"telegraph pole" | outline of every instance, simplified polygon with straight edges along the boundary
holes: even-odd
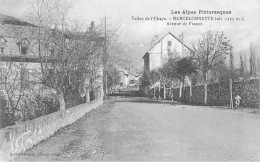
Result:
[[[107,55],[107,28],[105,27],[107,27],[106,23],[107,25],[106,20],[106,15],[105,17],[105,24],[104,22],[105,26],[104,24],[105,32],[105,48],[104,46],[105,50],[104,57],[105,57],[103,63],[104,63],[103,67],[104,65],[105,75],[105,94],[106,96],[108,92],[107,83],[108,79],[106,78],[108,78],[107,73],[107,69],[106,64],[107,62],[106,61],[107,57],[106,59]],[[104,71],[103,72],[104,74]]]
[[[234,65],[233,60],[234,62],[233,57],[233,53],[231,52],[233,52],[232,48],[233,48],[231,45],[230,52],[230,67],[229,80],[230,94],[230,108],[233,108],[233,98],[232,83],[233,82],[232,79]]]

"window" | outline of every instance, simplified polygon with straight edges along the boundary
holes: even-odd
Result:
[[[172,43],[171,41],[168,41],[168,47],[171,47]]]
[[[17,43],[19,47],[21,55],[22,54],[23,55],[27,55],[28,53],[29,45],[30,43],[28,39],[26,38],[24,39],[18,43]]]
[[[0,53],[3,54],[4,54],[4,49],[6,46],[6,44],[7,40],[2,36],[0,36]]]
[[[27,54],[28,48],[27,46],[21,46],[21,54],[26,55]]]
[[[54,50],[50,50],[50,55],[53,56],[54,56]]]
[[[51,57],[52,56],[54,56],[54,52],[55,44],[54,42],[50,42],[49,45],[49,49]]]

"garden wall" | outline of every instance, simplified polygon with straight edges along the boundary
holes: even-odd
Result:
[[[241,106],[245,107],[258,108],[259,106],[259,80],[254,79],[254,80],[249,81],[245,82],[233,82],[232,88],[233,92],[233,99],[238,94],[241,98]],[[225,82],[227,83],[219,83],[209,84],[208,87],[208,105],[222,106],[231,104],[230,103],[230,94],[229,83]],[[187,103],[196,104],[204,104],[204,85],[201,85],[197,86],[192,86],[192,95],[190,98],[190,87],[185,87],[183,91],[183,96],[181,100],[182,101]],[[172,89],[173,96],[173,100],[180,101],[179,94],[179,88],[174,88],[176,89]]]
[[[21,153],[35,145],[41,141],[48,138],[52,135],[59,129],[67,125],[71,124],[83,116],[88,112],[100,106],[104,102],[101,100],[97,100],[91,102],[79,105],[65,110],[52,113],[20,124],[0,129],[0,161],[9,161],[13,159],[15,155]]]

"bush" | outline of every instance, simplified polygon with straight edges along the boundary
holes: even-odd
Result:
[[[15,124],[23,122],[34,119],[41,116],[50,114],[59,110],[59,105],[58,101],[55,96],[51,95],[47,95],[43,96],[43,94],[34,92],[34,93],[24,95],[21,100],[17,109],[12,109],[8,106],[8,102],[6,98],[5,98],[3,94],[0,94],[0,118],[1,116],[0,128],[3,128],[9,126],[15,125]]]
[[[20,117],[20,122],[22,122],[46,115],[55,112],[59,110],[59,105],[58,101],[55,97],[43,96],[44,95],[37,93],[32,94],[34,95],[26,95],[24,100],[21,102],[20,107],[20,112],[21,110]]]
[[[15,115],[15,111],[11,110],[9,106],[8,107],[8,102],[4,95],[0,92],[0,128],[3,128],[8,126],[15,125],[17,120],[17,117]]]

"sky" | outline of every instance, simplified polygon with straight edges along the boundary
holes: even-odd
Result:
[[[154,35],[159,35],[160,38],[168,32],[173,33],[177,38],[182,31],[184,34],[184,41],[188,46],[200,36],[204,31],[211,30],[223,31],[226,36],[230,39],[236,53],[248,49],[250,44],[253,43],[256,47],[257,53],[260,53],[260,0],[74,0],[72,3],[69,15],[74,18],[80,18],[88,22],[93,20],[98,24],[105,16],[108,18],[107,22],[116,25],[120,28],[121,40],[123,43],[132,44],[139,47],[147,46],[151,41]],[[135,21],[131,19],[132,16],[139,17],[152,17],[154,16],[167,18],[172,17],[171,10],[177,11],[188,10],[212,10],[231,11],[232,15],[224,15],[234,18],[243,17],[245,21],[210,21],[204,21],[202,26],[167,26],[166,22],[154,21]],[[6,14],[20,18],[23,17],[27,10],[27,0],[0,0],[0,13]]]

